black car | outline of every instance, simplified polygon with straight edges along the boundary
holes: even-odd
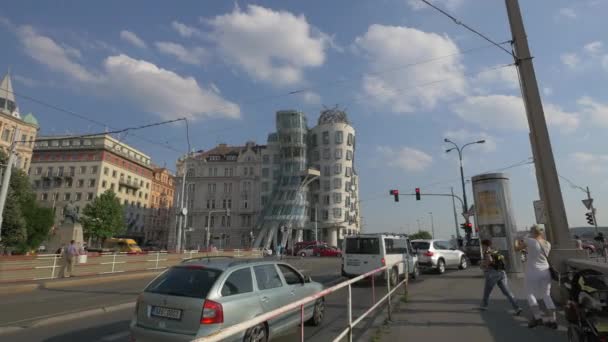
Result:
[[[465,244],[463,247],[463,251],[469,260],[471,264],[475,265],[478,264],[481,259],[480,243],[479,238],[471,238],[467,243],[465,240]]]

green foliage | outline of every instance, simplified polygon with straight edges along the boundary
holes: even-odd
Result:
[[[125,229],[123,208],[115,194],[112,190],[108,190],[85,206],[81,220],[83,225],[84,233],[89,236],[104,240],[113,236],[123,233]]]
[[[425,240],[432,239],[432,236],[430,232],[421,230],[416,233],[412,234],[409,236],[411,240],[421,239]]]
[[[8,192],[6,203],[3,214],[2,235],[2,241],[4,245],[15,247],[21,247],[27,242],[27,233],[26,222],[22,214],[21,208],[17,197],[14,192],[10,191]]]

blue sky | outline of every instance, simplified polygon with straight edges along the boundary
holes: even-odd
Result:
[[[424,197],[420,202],[405,197],[396,205],[388,195],[388,189],[397,188],[403,193],[420,186],[423,192],[461,192],[456,154],[445,155],[444,136],[460,143],[486,138],[487,143],[465,151],[465,174],[472,175],[521,163],[531,156],[526,122],[516,77],[511,57],[416,0],[334,1],[182,1],[178,4],[158,1],[44,2],[22,0],[5,4],[0,11],[0,68],[11,68],[21,113],[34,112],[41,124],[42,135],[104,131],[104,127],[25,99],[24,95],[81,114],[114,129],[186,116],[190,119],[192,148],[207,149],[220,142],[239,145],[250,139],[263,144],[268,133],[274,129],[274,111],[289,108],[305,111],[313,124],[324,105],[345,107],[358,133],[357,167],[360,175],[363,220],[367,231],[416,230],[418,221],[428,230],[430,211],[434,213],[437,234],[446,237],[455,231],[450,199]],[[599,224],[608,220],[607,171],[608,157],[603,136],[608,124],[608,97],[603,86],[608,78],[608,42],[603,28],[608,1],[522,0],[521,4],[543,99],[559,173],[582,186],[590,186],[597,202]],[[501,43],[511,39],[503,0],[434,0],[436,4]],[[177,123],[120,137],[149,154],[157,164],[173,167],[178,154],[187,150],[183,126]],[[534,223],[532,201],[538,197],[532,165],[522,165],[505,170],[510,176],[518,227]],[[561,182],[571,227],[584,225],[583,193]]]

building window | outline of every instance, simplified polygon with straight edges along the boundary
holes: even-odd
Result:
[[[312,146],[313,148],[318,146],[317,135],[318,134],[312,134],[310,137],[311,148]]]
[[[108,175],[109,173],[109,168],[108,167],[104,167],[104,175]]]
[[[117,178],[117,171],[115,170],[112,171],[112,176],[113,178]]]
[[[77,183],[77,187],[80,188],[84,187],[84,181],[83,179],[79,179]]]
[[[79,169],[79,173],[81,174],[85,174],[86,172],[87,167],[85,166],[81,166]]]
[[[341,189],[342,185],[342,182],[340,178],[334,178],[333,183],[333,188],[336,189]]]
[[[91,192],[87,194],[87,200],[89,201],[93,200],[94,196],[94,193],[91,193]]]
[[[323,132],[322,133],[322,140],[324,145],[328,145],[330,141],[329,136],[329,132],[327,131]]]
[[[346,160],[352,160],[353,158],[353,151],[351,150],[346,150]]]
[[[264,178],[268,178],[270,174],[270,170],[267,168],[263,168],[262,171],[262,177]]]
[[[334,174],[337,175],[341,175],[342,171],[342,165],[338,163],[334,165]]]
[[[267,205],[268,201],[268,196],[262,196],[261,199],[261,203],[264,208]]]
[[[212,201],[208,199],[206,203],[206,208],[209,209],[210,209],[211,202]]]
[[[262,192],[266,192],[269,191],[269,183],[267,182],[263,182],[261,186],[261,190]]]
[[[330,165],[325,165],[323,168],[323,175],[326,176],[330,176],[331,174],[331,169]]]
[[[316,162],[320,160],[320,152],[318,150],[314,150],[312,153],[312,159],[315,163]]]
[[[91,169],[91,174],[96,174],[98,170],[98,166],[92,166]]]
[[[336,131],[335,134],[335,143],[338,144],[342,144],[343,142],[343,132],[341,131]]]
[[[346,167],[345,169],[345,173],[346,177],[351,177],[352,173],[352,169],[350,167]]]
[[[228,177],[228,168],[225,168],[224,171],[224,176],[227,177]]]
[[[72,179],[67,179],[66,182],[66,187],[71,188],[73,184],[73,183]]]
[[[222,202],[222,208],[225,209],[227,208],[227,201],[225,198]]]
[[[94,187],[95,185],[95,179],[90,179],[89,182],[89,187]]]
[[[342,202],[342,194],[340,193],[334,193],[333,195],[334,199],[333,197],[334,204],[335,203],[337,204]]]
[[[37,167],[35,170],[35,174],[38,175],[40,175],[42,172],[42,167]]]
[[[2,140],[8,142],[10,138],[10,130],[8,129],[4,129],[2,133]]]
[[[115,185],[116,184],[112,183],[110,185],[110,190],[114,191],[115,187]]]
[[[324,195],[323,198],[323,204],[326,205],[330,205],[330,195]]]
[[[105,188],[107,187],[107,183],[104,179],[102,182],[102,188],[106,189]]]
[[[322,213],[322,219],[326,221],[329,220],[329,211],[327,210],[323,210]]]
[[[46,193],[42,193],[41,196],[41,200],[43,201],[47,201],[48,199],[48,194]]]
[[[351,133],[349,133],[347,137],[347,145],[349,146],[353,146],[354,144],[354,135]]]
[[[246,176],[248,175],[248,168],[246,167],[244,167],[243,171],[243,175]]]
[[[231,209],[232,207],[232,200],[230,199],[228,199],[227,204],[228,209]]]
[[[255,176],[254,172],[254,168],[252,167],[250,167],[249,170],[249,175],[251,176]]]
[[[216,202],[214,198],[212,201],[211,199],[211,209],[215,209],[216,207]]]
[[[334,208],[333,210],[333,214],[334,218],[339,219],[337,218],[342,218],[342,209],[340,208]]]
[[[323,150],[323,159],[325,160],[329,160],[330,158],[330,149],[327,148]]]
[[[269,164],[270,162],[270,156],[268,155],[264,155],[263,154],[262,159],[263,164]]]
[[[69,201],[71,197],[71,194],[69,193],[64,193],[64,201]]]
[[[323,191],[330,191],[330,181],[328,180],[324,180],[322,181],[323,185]]]
[[[273,164],[279,164],[280,162],[280,156],[278,154],[274,154],[276,155],[273,155]]]
[[[80,201],[82,198],[82,193],[78,192],[77,194],[76,192],[75,199],[76,201]]]
[[[342,159],[343,156],[342,149],[336,149],[335,152],[335,159],[337,160]]]
[[[34,180],[34,188],[39,188],[41,184],[40,180],[36,180],[35,182]]]

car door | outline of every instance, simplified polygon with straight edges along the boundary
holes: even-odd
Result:
[[[433,241],[433,246],[438,255],[444,259],[447,267],[451,267],[452,266],[454,262],[453,260],[453,256],[450,252],[449,247],[444,241]]]
[[[305,284],[304,277],[297,271],[290,266],[285,264],[277,264],[291,297],[290,303],[297,301],[313,294],[312,290],[306,287]],[[300,316],[298,311],[296,311],[289,323],[290,326],[294,326],[300,323]],[[305,306],[305,317],[309,317],[312,313],[313,302]]]
[[[224,313],[224,326],[230,326],[253,318],[264,312],[260,299],[254,293],[251,267],[244,267],[233,271],[227,277],[221,288],[221,297],[220,302],[223,307]]]
[[[449,241],[441,241],[442,245],[444,246],[446,255],[448,255],[449,261],[446,263],[451,267],[458,266],[460,253],[453,248],[450,243]]]
[[[266,313],[279,308],[291,302],[292,296],[290,291],[285,285],[275,264],[266,264],[253,267],[257,286],[259,299],[263,308]],[[269,322],[269,326],[271,333],[279,333],[289,327],[288,322],[294,318],[290,317],[293,313],[289,314],[281,315]]]

